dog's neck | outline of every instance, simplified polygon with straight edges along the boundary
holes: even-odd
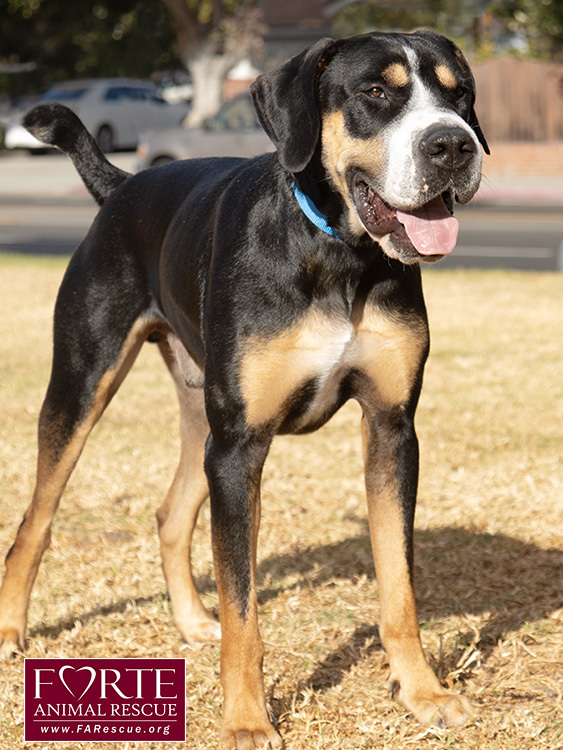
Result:
[[[327,216],[322,213],[317,207],[312,198],[300,188],[295,180],[292,184],[293,191],[297,201],[302,211],[313,224],[330,236],[342,239],[340,234],[330,225]]]
[[[327,184],[328,177],[320,162],[319,154],[315,155],[304,170],[294,175],[293,190],[300,207],[309,220],[325,233],[331,236],[342,239],[342,235],[336,230],[334,220],[338,214],[334,212],[334,208],[327,199],[327,192],[323,189],[323,185]]]

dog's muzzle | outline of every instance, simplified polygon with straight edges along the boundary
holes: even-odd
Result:
[[[467,131],[461,127],[453,128],[446,128],[441,125],[437,125],[424,132],[418,143],[418,148],[429,169],[434,171],[444,179],[448,179],[453,172],[466,169],[477,154],[478,147]]]
[[[468,127],[454,122],[449,118],[429,123],[414,135],[415,128],[406,128],[388,141],[389,155],[386,178],[382,181],[359,170],[352,177],[350,189],[359,218],[369,234],[379,241],[386,253],[409,264],[418,260],[435,261],[452,252],[457,240],[459,224],[452,214],[455,202],[465,203],[471,199],[479,186],[481,167],[480,145]]]
[[[371,236],[377,239],[388,237],[397,252],[388,254],[395,255],[405,262],[413,262],[418,259],[433,260],[450,253],[455,248],[458,232],[458,222],[453,216],[453,198],[450,192],[445,192],[417,208],[408,211],[392,207],[362,179],[357,179],[354,191],[356,209],[363,225]]]

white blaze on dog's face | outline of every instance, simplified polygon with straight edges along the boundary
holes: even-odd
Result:
[[[366,51],[365,64],[357,65],[358,56],[348,47],[336,55],[320,79],[319,94],[328,111],[322,126],[322,157],[324,166],[348,207],[348,227],[356,235],[367,233],[378,242],[388,255],[408,263],[424,260],[437,260],[452,251],[457,238],[457,220],[452,217],[454,202],[466,203],[479,187],[482,162],[480,142],[471,124],[475,94],[472,76],[459,50],[444,38],[426,31],[411,35],[373,35]],[[355,75],[345,74],[346,64],[356,61]]]
[[[405,49],[409,61],[412,91],[404,113],[386,131],[384,137],[388,158],[385,178],[381,187],[381,197],[396,208],[407,210],[419,207],[442,192],[443,178],[434,171],[431,156],[429,161],[427,151],[446,147],[445,139],[450,136],[453,148],[457,148],[458,154],[452,153],[450,157],[454,169],[460,172],[451,176],[452,189],[457,188],[455,198],[462,204],[471,199],[475,191],[474,187],[480,180],[482,161],[480,144],[469,124],[457,113],[445,108],[445,104],[436,93],[425,85],[419,73],[419,57],[413,49]],[[457,88],[458,84],[452,72],[445,66],[437,66],[436,72],[437,78],[447,82],[447,88]],[[460,164],[467,160],[467,167],[460,170],[454,162],[457,156]],[[463,155],[471,153],[474,158],[466,159]]]

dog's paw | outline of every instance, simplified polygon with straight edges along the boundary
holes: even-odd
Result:
[[[221,746],[223,750],[252,750],[256,749],[265,750],[280,750],[284,747],[283,742],[279,734],[273,729],[271,725],[253,730],[247,729],[231,730],[223,729],[221,740]]]
[[[16,654],[22,652],[24,639],[22,634],[17,628],[11,627],[0,627],[0,659],[5,660],[10,658]]]
[[[428,691],[422,690],[418,691],[414,690],[409,692],[402,690],[398,680],[391,683],[392,696],[408,710],[409,710],[420,723],[426,726],[434,725],[443,727],[458,728],[467,723],[473,717],[473,711],[470,703],[465,696],[454,694],[442,688],[436,680],[438,687]]]
[[[196,632],[196,639],[200,641],[216,641],[221,639],[221,627],[219,621],[211,619],[208,621],[200,624]]]
[[[221,638],[221,627],[219,621],[210,615],[203,618],[191,619],[182,623],[177,622],[178,628],[185,642],[189,644],[199,644],[219,641]]]

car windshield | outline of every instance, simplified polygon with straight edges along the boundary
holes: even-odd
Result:
[[[57,88],[55,87],[48,90],[43,96],[43,100],[71,101],[79,99],[85,94],[89,87],[73,88],[72,89],[66,88]]]
[[[212,129],[217,131],[226,130],[243,130],[255,129],[257,126],[257,121],[254,109],[250,97],[243,96],[226,103],[212,120]]]
[[[132,100],[140,98],[136,90],[131,87],[121,86],[115,86],[108,89],[103,98],[107,101]]]

